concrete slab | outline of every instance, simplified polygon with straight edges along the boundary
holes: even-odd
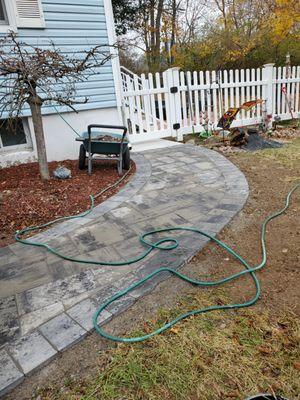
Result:
[[[177,146],[181,144],[181,143],[163,139],[158,139],[154,140],[150,140],[132,143],[132,152],[143,152],[148,150],[152,150],[165,148]]]

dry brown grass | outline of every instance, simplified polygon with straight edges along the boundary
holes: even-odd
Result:
[[[295,315],[287,311],[275,323],[268,313],[257,313],[255,309],[245,309],[238,312],[215,312],[186,320],[177,328],[146,342],[133,345],[121,345],[101,356],[101,369],[98,376],[81,382],[67,381],[64,389],[56,390],[46,388],[39,393],[42,399],[122,400],[189,399],[214,400],[220,399],[243,399],[252,394],[263,392],[282,394],[294,400],[300,392],[299,371],[299,332]],[[148,323],[146,328],[154,328],[183,310],[203,307],[213,301],[213,292],[207,291],[204,295],[186,298],[180,307],[172,311],[161,311],[156,320]],[[226,296],[221,300],[226,301]]]

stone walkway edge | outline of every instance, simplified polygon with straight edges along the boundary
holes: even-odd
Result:
[[[93,220],[117,207],[122,203],[127,200],[135,194],[147,183],[149,178],[151,175],[151,164],[147,159],[139,154],[132,154],[131,159],[136,163],[136,172],[125,186],[120,189],[120,191],[95,207],[91,213],[84,217],[72,220],[68,220],[58,224],[39,234],[32,236],[31,239],[43,243],[48,242],[52,239],[57,238],[65,233],[69,233],[81,226],[91,222]]]
[[[208,242],[207,238],[202,237],[196,240],[190,233],[182,236],[179,248],[172,252],[164,252],[156,253],[148,259],[139,264],[135,273],[128,273],[113,284],[111,290],[108,284],[103,288],[101,273],[101,267],[97,269],[90,268],[70,278],[78,284],[83,285],[86,291],[82,293],[82,299],[78,296],[75,304],[69,303],[67,308],[58,303],[47,305],[39,310],[49,316],[48,320],[20,338],[0,347],[0,397],[21,383],[24,378],[51,361],[58,354],[84,338],[87,334],[93,330],[92,317],[99,305],[105,300],[113,295],[115,291],[132,284],[137,280],[156,269],[159,261],[161,266],[171,266],[177,270],[185,264]],[[167,159],[169,152],[176,167],[176,157],[180,158],[182,151],[182,160],[177,162],[184,164],[184,157],[190,157],[194,160],[192,166],[196,165],[200,154],[216,166],[225,182],[223,186],[208,172],[203,174],[203,187],[224,191],[225,200],[217,206],[220,213],[214,215],[213,210],[209,212],[210,219],[202,223],[214,227],[209,231],[214,236],[224,227],[243,206],[247,199],[249,191],[247,182],[241,171],[223,156],[207,149],[186,145],[181,145],[168,149],[147,151],[143,154],[134,153],[133,158],[136,164],[136,173],[131,179],[118,193],[96,207],[91,214],[81,219],[63,222],[48,230],[32,237],[33,240],[46,242],[77,229],[82,226],[89,225],[100,216],[118,208],[122,203],[127,202],[153,180],[152,184],[156,184],[156,177],[160,172],[161,158]],[[165,273],[142,286],[123,298],[110,305],[104,313],[100,325],[105,324],[114,317],[127,309],[142,296],[150,292],[161,281],[170,275]],[[19,315],[27,311],[18,309]],[[152,171],[157,164],[158,171]],[[195,213],[195,223],[200,223],[197,219]],[[85,278],[89,284],[84,286]],[[203,169],[207,171],[203,161]],[[179,171],[177,166],[174,171]],[[163,172],[165,167],[161,166]]]

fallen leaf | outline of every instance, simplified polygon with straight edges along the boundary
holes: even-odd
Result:
[[[297,362],[293,362],[295,363],[293,364],[295,369],[299,370],[300,372],[300,361],[295,361]]]
[[[272,349],[268,348],[269,347],[260,346],[258,349],[260,353],[265,354],[267,355],[272,353]]]
[[[226,394],[226,397],[233,398],[237,398],[239,397],[239,393],[236,391],[232,391],[234,392],[230,392]]]

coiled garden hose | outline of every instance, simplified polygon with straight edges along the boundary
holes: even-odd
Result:
[[[260,284],[255,272],[264,267],[267,261],[267,254],[265,237],[267,224],[273,219],[283,214],[289,207],[292,194],[300,187],[300,182],[287,193],[285,204],[283,208],[267,217],[263,222],[261,226],[261,240],[262,260],[258,265],[251,267],[246,260],[231,248],[221,241],[201,230],[196,228],[184,227],[173,227],[158,229],[144,233],[140,236],[140,240],[143,245],[147,247],[145,251],[139,255],[126,261],[112,262],[73,258],[62,254],[47,244],[36,242],[21,238],[24,234],[47,227],[55,223],[55,222],[83,217],[91,213],[94,207],[94,199],[108,190],[118,185],[126,177],[130,170],[125,175],[114,184],[106,188],[96,195],[90,197],[90,208],[81,214],[67,217],[62,217],[41,225],[25,228],[16,232],[15,237],[16,241],[27,245],[43,247],[53,254],[63,259],[79,263],[99,265],[118,266],[122,266],[132,264],[143,259],[155,249],[166,251],[176,249],[179,244],[178,240],[173,237],[167,237],[154,242],[148,241],[147,238],[154,234],[175,231],[187,231],[197,233],[210,239],[234,257],[245,269],[222,279],[214,281],[202,281],[193,279],[170,268],[159,268],[145,277],[139,280],[134,284],[119,292],[109,299],[98,308],[93,318],[94,327],[99,335],[107,339],[117,342],[131,343],[144,341],[167,330],[182,320],[191,316],[217,310],[235,309],[248,307],[256,303],[259,298],[261,291]],[[255,285],[256,292],[253,298],[243,303],[236,303],[224,305],[217,305],[194,310],[184,313],[152,332],[141,336],[124,338],[112,335],[104,331],[98,324],[98,319],[103,310],[109,305],[150,280],[155,276],[164,272],[168,272],[185,281],[193,285],[203,287],[207,287],[220,285],[238,278],[246,274],[250,274]]]

